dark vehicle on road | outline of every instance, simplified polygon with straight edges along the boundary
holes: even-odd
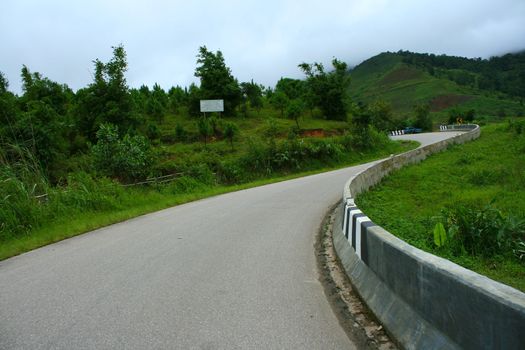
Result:
[[[410,127],[406,127],[404,130],[404,134],[412,134],[421,133],[422,131],[422,129],[420,128]]]

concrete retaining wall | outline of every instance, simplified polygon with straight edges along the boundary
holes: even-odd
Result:
[[[447,140],[404,153],[375,164],[349,180],[344,190],[343,204],[338,208],[336,225],[334,231],[334,245],[341,261],[355,288],[384,326],[403,347],[410,349],[525,349],[525,294],[473,272],[451,262],[420,250],[399,239],[375,224],[354,205],[353,197],[374,185],[392,171],[405,165],[421,161],[431,154],[442,150],[454,143],[461,143],[479,137],[479,127],[473,126],[471,131]]]

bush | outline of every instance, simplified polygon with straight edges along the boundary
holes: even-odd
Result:
[[[197,165],[188,166],[183,169],[184,176],[193,178],[204,184],[211,185],[215,183],[215,176],[207,163],[201,163]]]
[[[236,124],[231,122],[227,122],[224,126],[224,137],[228,139],[230,143],[232,151],[233,151],[233,141],[236,136],[239,132],[239,128]]]
[[[221,183],[228,184],[233,184],[240,183],[246,180],[246,174],[241,166],[236,162],[222,162],[219,169],[218,173],[218,177]]]
[[[119,137],[118,128],[111,124],[102,124],[97,132],[97,144],[92,147],[92,152],[96,168],[104,175],[127,181],[142,178],[148,174],[152,159],[150,151],[150,147],[145,138],[141,136],[131,136],[127,134],[122,138]]]
[[[149,123],[147,126],[146,133],[147,137],[151,140],[156,140],[160,138],[160,131],[157,125],[153,123]]]
[[[525,120],[509,120],[509,126],[508,124],[509,129],[518,135],[525,134]]]
[[[316,139],[307,141],[303,140],[291,139],[278,144],[276,143],[265,144],[261,142],[250,141],[247,154],[241,160],[241,164],[246,170],[267,173],[272,173],[279,170],[287,170],[300,169],[311,164],[313,162],[337,162],[341,160],[344,154],[345,147],[343,143],[333,139]]]
[[[453,254],[460,255],[465,252],[473,256],[491,257],[497,254],[505,254],[510,252],[517,241],[525,239],[525,220],[504,214],[490,204],[481,209],[473,208],[460,205],[449,206],[443,210],[444,224],[446,228],[449,245]]]
[[[175,129],[175,137],[177,141],[182,142],[186,140],[187,136],[187,132],[184,128],[180,123],[177,123]]]

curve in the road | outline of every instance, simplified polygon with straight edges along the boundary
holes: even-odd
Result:
[[[348,178],[370,165],[367,164],[209,198],[146,215],[47,246],[0,262],[0,349],[149,349],[153,348],[188,349],[349,349],[358,346],[340,326],[324,294],[319,280],[313,248],[315,235],[328,209],[340,199],[341,189]],[[424,143],[432,143],[452,135],[436,133],[419,136]]]
[[[522,349],[525,342],[525,294],[461,267],[447,260],[432,255],[409,245],[373,223],[355,205],[353,197],[377,183],[388,173],[404,165],[422,160],[431,154],[444,149],[450,144],[466,142],[479,136],[479,127],[475,126],[470,132],[390,158],[375,164],[350,179],[344,190],[343,204],[338,212],[339,221],[333,233],[335,248],[355,288],[376,316],[403,347],[409,349]]]

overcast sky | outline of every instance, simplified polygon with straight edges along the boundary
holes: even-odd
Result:
[[[328,64],[334,56],[353,65],[381,52],[404,50],[485,58],[495,55],[525,49],[525,0],[347,0],[301,1],[273,0],[258,1],[242,0],[237,1],[121,0],[1,0],[0,13],[0,69],[10,81],[10,90],[20,93],[20,70],[23,64],[57,82],[65,83],[75,90],[92,82],[93,59],[110,60],[112,53],[111,47],[122,43],[127,51],[129,68],[127,76],[129,86],[152,85],[156,82],[166,89],[174,85],[186,86],[197,81],[194,75],[196,56],[199,46],[205,45],[211,50],[221,50],[235,77],[242,81],[252,80],[272,87],[281,76],[303,77],[296,65],[304,61]]]

